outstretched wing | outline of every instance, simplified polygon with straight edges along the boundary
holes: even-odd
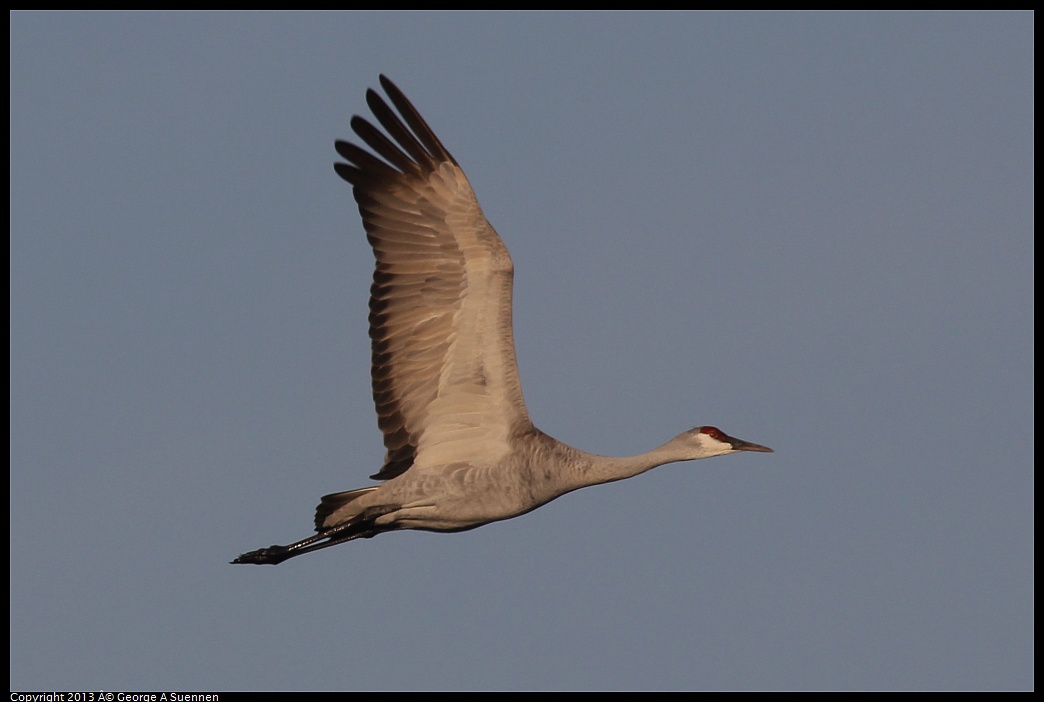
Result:
[[[367,91],[367,103],[387,136],[365,119],[355,115],[350,126],[370,150],[345,141],[336,141],[336,150],[348,162],[335,164],[336,173],[351,184],[376,261],[370,304],[373,395],[387,453],[376,479],[390,479],[410,468],[425,469],[480,457],[486,462],[508,452],[510,434],[531,426],[522,396],[515,357],[511,316],[513,266],[505,245],[484,216],[465,174],[410,102],[392,82],[382,75],[379,79],[395,110],[374,90]]]

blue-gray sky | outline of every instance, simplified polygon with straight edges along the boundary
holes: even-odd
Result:
[[[12,13],[11,18],[11,689],[1025,689],[1033,687],[1033,16],[1029,14],[441,14]],[[239,552],[308,536],[319,495],[365,485],[383,457],[369,390],[367,299],[373,261],[348,187],[333,174],[334,145],[382,71],[400,84],[461,163],[516,262],[515,330],[522,381],[533,421],[554,437],[599,454],[636,454],[701,423],[777,450],[663,467],[636,479],[571,494],[523,518],[456,535],[398,533],[341,546],[270,568],[228,566]]]

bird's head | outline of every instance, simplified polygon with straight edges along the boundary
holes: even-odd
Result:
[[[771,448],[732,437],[715,427],[711,426],[699,426],[685,432],[674,439],[671,443],[677,443],[679,448],[683,447],[687,456],[686,460],[690,460],[728,454],[740,451],[773,452]]]

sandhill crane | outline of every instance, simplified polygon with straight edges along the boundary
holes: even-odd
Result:
[[[381,484],[323,496],[315,514],[316,535],[286,546],[276,545],[243,554],[232,563],[276,564],[295,556],[351,540],[403,528],[454,533],[524,514],[572,490],[635,476],[663,464],[743,451],[772,452],[768,447],[736,439],[711,426],[695,427],[643,455],[621,458],[592,455],[562,443],[533,427],[525,407],[516,364],[511,318],[513,266],[505,245],[484,216],[464,172],[402,92],[382,74],[379,80],[395,110],[374,90],[367,90],[367,103],[387,136],[361,116],[352,117],[351,128],[373,153],[353,143],[336,141],[336,150],[348,163],[335,163],[336,173],[351,185],[376,262],[370,302],[373,395],[387,453],[382,468],[371,477]]]

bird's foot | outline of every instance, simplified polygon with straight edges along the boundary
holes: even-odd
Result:
[[[245,553],[234,559],[230,564],[278,564],[292,556],[290,549],[284,546],[276,545]]]

